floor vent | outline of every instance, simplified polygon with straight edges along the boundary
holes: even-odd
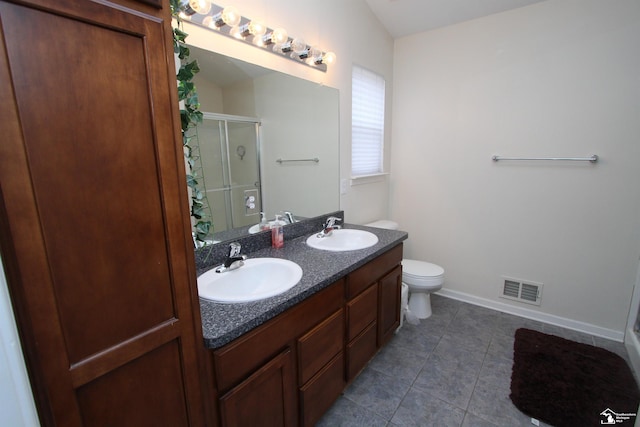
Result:
[[[504,280],[503,285],[502,293],[501,297],[504,298],[529,304],[540,305],[541,301],[542,289],[543,284],[530,281],[525,281],[518,279],[503,277]]]

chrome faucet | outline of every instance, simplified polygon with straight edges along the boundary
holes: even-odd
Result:
[[[218,273],[220,273],[237,269],[244,265],[243,261],[247,259],[246,255],[240,255],[241,247],[240,243],[236,242],[232,242],[230,245],[228,257],[222,265],[219,266],[214,270]]]
[[[332,216],[327,218],[323,226],[323,230],[319,233],[316,236],[321,238],[331,236],[332,233],[334,229],[338,229],[342,228],[334,223],[342,221],[342,219],[335,217]]]
[[[290,225],[291,224],[292,224],[296,222],[296,221],[292,213],[288,211],[285,211],[284,213],[286,218]]]

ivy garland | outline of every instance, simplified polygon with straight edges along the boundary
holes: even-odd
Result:
[[[178,90],[178,99],[182,102],[180,111],[181,125],[181,130],[185,159],[190,168],[187,172],[187,184],[191,191],[191,215],[195,220],[193,227],[194,236],[197,242],[204,246],[206,237],[213,231],[213,225],[207,214],[208,206],[205,196],[199,185],[197,173],[195,167],[197,158],[193,154],[197,144],[197,135],[193,131],[197,124],[202,123],[203,116],[201,111],[197,93],[193,78],[200,70],[196,60],[189,61],[190,50],[185,42],[188,34],[177,27],[173,27],[173,42],[174,50],[180,61],[180,67],[177,74]],[[180,27],[181,21],[179,15],[181,8],[181,0],[170,0],[172,16]]]

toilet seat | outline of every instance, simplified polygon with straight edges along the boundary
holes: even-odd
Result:
[[[410,287],[418,288],[428,290],[439,290],[444,281],[444,269],[438,265],[427,262],[415,260],[402,260],[403,272],[403,282],[407,283]]]
[[[438,265],[428,262],[424,261],[420,261],[413,259],[402,259],[402,271],[412,276],[425,277],[436,277],[444,275],[444,269]]]
[[[403,270],[403,274],[414,277],[418,278],[423,277],[427,278],[428,277],[436,278],[444,275],[444,269],[441,267],[435,264],[423,261],[407,259],[403,259],[402,262]]]

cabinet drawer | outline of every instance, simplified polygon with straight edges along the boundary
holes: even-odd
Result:
[[[377,333],[377,327],[376,322],[372,322],[365,330],[362,334],[355,338],[352,342],[347,345],[347,361],[346,365],[347,369],[347,380],[350,381],[358,374],[377,351],[376,339]]]
[[[347,320],[348,324],[347,331],[347,341],[350,341],[363,331],[372,321],[376,320],[378,303],[377,298],[378,290],[378,285],[374,284],[351,301],[347,303]]]
[[[295,338],[342,307],[344,303],[344,281],[342,279],[318,293],[230,343],[213,352],[213,360],[218,392],[224,392],[245,378],[259,367],[266,363],[271,357],[287,345],[294,342]]]
[[[299,384],[304,384],[335,356],[335,355],[343,350],[344,340],[344,311],[340,309],[330,317],[318,325],[298,340],[298,356]]]
[[[399,244],[374,260],[366,264],[348,275],[347,284],[347,299],[350,299],[357,295],[397,265],[401,263],[403,250],[403,245]]]
[[[346,383],[343,375],[344,361],[344,353],[340,351],[322,370],[300,389],[300,407],[302,422],[302,426],[313,426],[331,406],[339,396],[343,390]]]

